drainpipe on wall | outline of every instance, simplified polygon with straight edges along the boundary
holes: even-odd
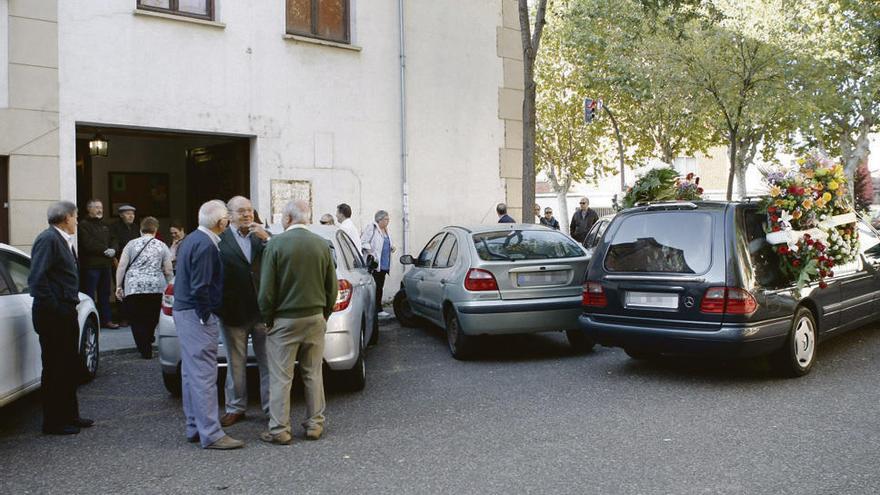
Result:
[[[406,114],[406,77],[405,33],[404,10],[404,0],[398,0],[399,34],[399,62],[400,84],[400,100],[399,104],[400,118],[400,146],[402,201],[403,239],[402,250],[402,254],[408,254],[409,236],[409,215],[408,192],[407,153]]]

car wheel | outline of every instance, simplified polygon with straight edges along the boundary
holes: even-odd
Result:
[[[582,330],[577,329],[575,330],[566,330],[566,336],[570,345],[576,352],[583,353],[591,351],[595,345],[595,341]]]
[[[93,318],[87,318],[81,333],[80,350],[80,358],[85,374],[84,378],[86,382],[94,379],[97,373],[99,362],[99,328],[96,322]]]
[[[466,360],[473,356],[473,337],[467,335],[462,332],[460,324],[454,309],[449,308],[446,313],[446,330],[448,346],[451,353],[454,358],[460,360]]]
[[[360,391],[364,389],[366,380],[365,358],[364,356],[366,348],[365,343],[365,338],[366,326],[365,321],[362,321],[360,335],[358,341],[358,358],[354,365],[351,369],[340,372],[343,389],[351,391]]]
[[[815,361],[818,343],[815,319],[812,313],[808,308],[800,307],[797,311],[792,321],[792,327],[784,345],[771,356],[771,362],[778,372],[784,376],[791,377],[800,377],[809,373]]]
[[[368,345],[373,346],[378,343],[379,335],[379,320],[378,315],[374,315],[373,320],[372,329]]]
[[[166,389],[172,396],[177,397],[181,397],[182,393],[182,378],[180,373],[180,369],[178,366],[178,373],[162,373],[163,383]]]
[[[418,327],[420,322],[418,318],[412,310],[404,289],[400,289],[396,294],[393,300],[393,307],[396,318],[400,324],[406,327]]]
[[[642,349],[634,348],[624,348],[624,352],[631,358],[637,360],[653,360],[659,358],[660,354],[656,352],[647,351]]]

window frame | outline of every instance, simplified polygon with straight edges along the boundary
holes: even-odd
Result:
[[[415,260],[415,266],[422,268],[432,268],[434,259],[439,251],[445,238],[446,232],[440,232],[434,236],[428,241]],[[429,259],[422,260],[422,254],[426,252],[433,241],[438,238],[440,238],[436,245],[436,249],[431,254]]]
[[[179,10],[179,0],[169,0],[169,8],[165,8],[142,4],[141,0],[136,0],[136,9],[167,14],[210,21],[215,21],[216,10],[215,1],[217,0],[205,0],[208,12],[207,15],[203,15]]]
[[[352,44],[351,25],[351,0],[342,0],[344,3],[344,13],[343,20],[344,34],[343,39],[338,39],[330,37],[322,36],[318,34],[318,12],[319,14],[318,4],[319,0],[310,0],[310,32],[292,31],[289,26],[288,17],[288,5],[291,0],[285,0],[285,33],[294,36],[299,36],[348,45]]]
[[[29,274],[31,266],[30,259],[17,253],[11,252],[4,250],[0,250],[0,263],[3,263],[0,267],[0,280],[5,283],[9,292],[5,294],[1,293],[0,295],[5,295],[28,294],[30,289],[28,282]],[[26,268],[28,272],[25,282],[25,286],[21,289],[16,282],[11,272],[7,266],[12,263],[16,263]]]
[[[449,232],[442,242],[436,253],[432,262],[432,268],[449,268],[453,266],[458,254],[457,237]],[[449,245],[451,240],[451,247],[446,254],[446,258],[442,265],[437,262],[442,260],[439,257],[446,247]]]

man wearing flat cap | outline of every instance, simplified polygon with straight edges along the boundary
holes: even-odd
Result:
[[[113,225],[112,235],[116,242],[116,246],[117,260],[128,242],[140,237],[139,226],[134,223],[136,208],[129,204],[124,204],[118,207],[119,222]]]

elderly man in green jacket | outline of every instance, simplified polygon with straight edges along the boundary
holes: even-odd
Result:
[[[311,214],[309,204],[301,200],[287,203],[281,220],[286,232],[276,236],[268,243],[263,255],[260,289],[258,298],[261,314],[268,327],[267,349],[270,383],[269,422],[268,431],[261,434],[262,441],[286,446],[292,442],[290,419],[290,394],[296,358],[300,357],[300,368],[304,382],[307,418],[303,425],[307,439],[316,440],[323,435],[325,402],[322,372],[322,365],[326,324],[336,302],[338,286],[334,264],[327,241],[306,229]]]

